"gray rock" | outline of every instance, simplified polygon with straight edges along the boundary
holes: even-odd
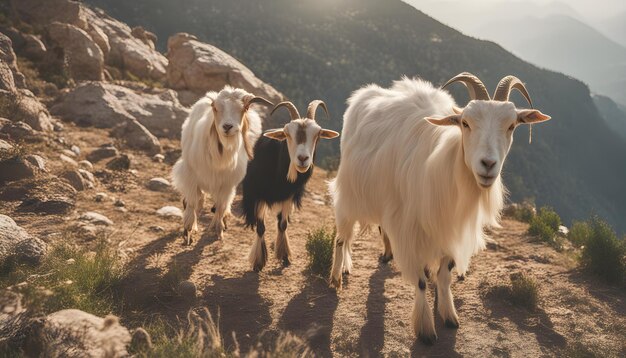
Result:
[[[94,175],[90,172],[84,169],[78,169],[78,171],[82,178],[87,182],[89,187],[92,188],[95,182],[95,179]]]
[[[70,149],[73,153],[75,153],[76,156],[80,156],[81,152],[80,148],[78,146],[74,145],[72,145]]]
[[[4,189],[1,195],[4,200],[22,200],[21,204],[17,208],[18,211],[31,212],[45,214],[65,214],[74,208],[75,202],[76,190],[70,185],[64,181],[54,176],[42,176],[31,180],[26,180],[26,183],[20,182],[13,183]]]
[[[130,169],[131,164],[131,160],[129,156],[127,154],[123,154],[107,162],[106,167],[109,169],[113,170],[122,171]]]
[[[109,144],[110,145],[105,145],[98,148],[92,151],[87,157],[88,160],[94,163],[106,158],[114,157],[118,155],[119,153],[117,149],[113,146]]]
[[[24,89],[18,89],[17,91],[13,91],[0,90],[0,103],[6,104],[0,108],[0,117],[10,118],[13,121],[22,121],[26,123],[36,130],[41,131],[51,131],[53,128],[48,110],[37,98],[32,92]]]
[[[159,140],[135,119],[123,123],[114,128],[111,132],[112,136],[123,139],[128,147],[145,151],[149,155],[160,153],[162,150]]]
[[[14,52],[12,40],[4,34],[0,32],[0,63],[4,62],[4,72],[7,68],[11,71],[10,78],[6,78],[4,73],[0,82],[0,88],[15,92],[15,88],[24,88],[26,87],[24,75],[18,69],[16,56]],[[5,82],[6,79],[9,83]]]
[[[59,157],[60,160],[65,164],[70,166],[71,167],[78,167],[78,163],[72,158],[64,154],[60,154]]]
[[[4,153],[8,153],[13,149],[13,145],[4,140],[0,139],[0,155],[3,155]]]
[[[46,163],[44,159],[40,156],[35,154],[30,154],[25,157],[26,162],[27,161],[40,171],[46,171],[46,166],[45,168]]]
[[[21,264],[23,263],[30,264],[38,264],[45,255],[47,251],[47,247],[46,243],[39,239],[32,236],[14,222],[10,217],[0,214],[0,264],[4,264],[8,260]]]
[[[157,215],[168,218],[181,218],[182,220],[183,215],[182,210],[178,208],[173,206],[164,206],[156,211]]]
[[[63,178],[68,181],[68,183],[73,186],[72,187],[78,191],[82,191],[88,188],[88,186],[87,182],[81,175],[77,170],[69,170],[64,172],[61,176]]]
[[[73,158],[77,158],[77,154],[74,152],[68,149],[64,149],[60,152],[68,157]]]
[[[76,122],[82,125],[92,126],[100,128],[111,128],[121,124],[135,120],[143,126],[151,133],[159,137],[167,137],[174,138],[179,137],[182,124],[186,118],[189,110],[181,105],[175,92],[171,90],[161,90],[157,93],[148,93],[134,90],[114,84],[101,82],[83,82],[70,91],[51,109],[52,113],[68,120]]]
[[[119,198],[115,200],[114,205],[114,206],[119,207],[124,207],[126,206],[125,202],[121,199],[120,200]]]
[[[70,77],[75,80],[91,80],[100,81],[104,79],[104,55],[101,49],[92,39],[87,32],[73,25],[66,23],[54,22],[47,26],[47,31],[50,39],[59,45],[62,49],[67,62]]]
[[[172,149],[174,150],[169,150],[165,153],[165,157],[164,161],[169,165],[174,165],[179,158],[181,157],[182,153],[183,152],[179,149]]]
[[[159,153],[160,154],[155,154],[152,158],[152,160],[156,162],[161,163],[164,161],[165,157],[164,155]]]
[[[158,178],[153,178],[148,181],[147,187],[149,190],[156,191],[166,191],[170,189],[171,185],[169,181],[163,178],[157,177]]]
[[[97,193],[96,194],[94,197],[94,200],[97,202],[102,202],[108,198],[108,194],[101,192]]]
[[[86,160],[82,160],[78,162],[78,164],[79,168],[90,171],[93,171],[94,168],[92,163],[90,161]]]
[[[40,356],[53,357],[69,356],[74,357],[125,357],[129,355],[126,348],[131,342],[130,332],[124,327],[120,325],[117,317],[111,315],[101,318],[77,309],[66,309],[51,314],[46,317],[36,337],[46,341],[38,342],[45,349]]]
[[[12,123],[3,126],[0,132],[7,134],[12,140],[17,141],[23,140],[33,136],[35,133],[33,129],[27,124],[23,122],[20,121]]]
[[[109,226],[113,225],[113,221],[110,220],[110,219],[103,215],[95,212],[86,212],[79,217],[79,220],[84,222],[88,222],[95,225]]]
[[[24,179],[33,177],[37,171],[35,167],[24,158],[17,156],[11,158],[0,161],[0,184]]]

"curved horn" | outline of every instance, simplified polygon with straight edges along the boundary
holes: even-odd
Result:
[[[297,109],[293,103],[288,101],[283,101],[276,105],[270,114],[270,117],[278,108],[282,107],[286,107],[288,110],[290,114],[291,118],[291,120],[293,120],[301,118],[301,117]]]
[[[467,72],[463,72],[454,77],[444,84],[441,88],[443,89],[449,85],[455,82],[461,82],[465,85],[469,92],[471,100],[490,100],[489,94],[485,86],[479,78],[472,74]]]
[[[493,100],[498,101],[508,101],[510,93],[513,89],[517,89],[526,99],[531,107],[532,109],[533,107],[532,101],[528,92],[524,84],[515,76],[510,75],[501,79],[494,93]]]
[[[263,104],[269,106],[273,106],[274,104],[268,100],[262,97],[257,96],[254,96],[250,97],[244,98],[244,107],[247,108],[252,104],[256,103],[259,104]]]
[[[307,111],[307,116],[305,117],[315,120],[315,117],[318,106],[321,106],[324,110],[326,114],[327,119],[330,119],[329,113],[326,105],[323,101],[319,100],[313,100],[309,105]]]

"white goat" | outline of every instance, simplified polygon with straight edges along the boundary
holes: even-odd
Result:
[[[227,227],[226,218],[229,214],[236,187],[245,176],[249,159],[253,156],[252,150],[262,131],[261,120],[258,113],[249,107],[254,103],[274,105],[267,100],[253,95],[241,89],[227,86],[218,93],[209,92],[193,106],[190,115],[183,124],[181,140],[182,154],[172,170],[173,185],[183,196],[184,215],[183,220],[185,243],[191,244],[191,232],[197,229],[197,218],[203,206],[205,192],[210,194],[215,204],[215,215],[211,224],[214,228],[219,239],[223,237],[223,232]]]
[[[372,84],[354,92],[344,117],[341,145],[341,160],[336,179],[329,186],[334,197],[337,232],[331,282],[334,287],[341,288],[342,270],[351,271],[351,243],[354,225],[357,221],[362,225],[379,224],[387,235],[396,265],[407,280],[416,286],[415,300],[412,318],[413,329],[424,343],[433,343],[436,339],[433,317],[426,300],[426,277],[432,271],[438,298],[437,309],[447,326],[458,328],[458,319],[450,289],[452,268],[456,265],[459,272],[464,273],[473,254],[484,247],[484,226],[497,224],[506,191],[500,179],[501,168],[512,142],[512,135],[516,125],[546,121],[551,118],[536,110],[519,110],[508,100],[511,89],[519,90],[531,102],[523,83],[511,75],[501,80],[492,100],[481,81],[470,73],[461,73],[444,85],[459,81],[466,85],[472,99],[464,109],[457,108],[453,99],[448,93],[423,80],[403,78],[387,90]]]

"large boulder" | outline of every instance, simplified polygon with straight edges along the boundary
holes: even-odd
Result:
[[[66,23],[74,25],[80,28],[84,28],[88,25],[84,7],[80,2],[71,0],[48,0],[44,1],[38,0],[11,0],[12,7],[19,18],[23,21],[33,25],[44,26],[56,22]]]
[[[120,325],[117,316],[108,316],[103,318],[75,309],[66,309],[51,314],[46,317],[33,343],[42,347],[41,356],[52,357],[128,357],[127,347],[131,341],[131,335],[127,328]]]
[[[10,182],[34,177],[38,170],[37,168],[24,158],[20,156],[14,156],[0,161],[0,185]]]
[[[200,95],[210,91],[217,91],[228,85],[242,88],[256,95],[262,96],[273,102],[277,103],[284,97],[281,93],[255,76],[253,72],[233,57],[216,47],[199,41],[195,36],[185,33],[178,33],[168,39],[168,55],[169,64],[167,68],[167,79],[170,87],[179,90],[188,90]]]
[[[47,175],[41,175],[32,179],[28,179],[18,182],[13,182],[7,185],[0,186],[0,200],[15,201],[21,201],[17,209],[18,211],[39,213],[46,214],[66,214],[73,209],[75,204],[76,190],[69,184],[55,176]]]
[[[51,109],[52,113],[70,121],[83,125],[93,126],[101,128],[110,128],[128,122],[136,120],[149,131],[153,134],[160,137],[179,137],[181,126],[188,114],[188,110],[180,104],[175,92],[171,90],[164,90],[160,93],[153,94],[134,91],[128,88],[108,83],[98,82],[86,82],[79,85],[68,93]]]
[[[87,32],[73,25],[57,22],[53,22],[47,28],[49,37],[63,49],[68,66],[70,77],[76,80],[93,80],[98,81],[103,80],[104,60],[104,56],[102,50],[90,36]]]
[[[17,225],[13,219],[5,215],[0,215],[0,265],[4,265],[9,260],[19,264],[23,263],[32,264],[38,264],[47,252],[47,247],[46,243],[39,239],[30,235],[21,227]]]
[[[12,91],[0,90],[0,116],[15,122],[20,121],[27,123],[33,129],[41,131],[51,131],[53,127],[48,110],[37,98],[33,93],[28,90],[23,89],[19,89],[13,93]]]
[[[117,126],[111,133],[112,136],[122,139],[126,144],[130,148],[142,150],[151,155],[161,153],[162,149],[159,140],[139,122],[133,119],[134,120],[127,121]]]
[[[10,69],[13,76],[12,80],[6,79],[6,74],[2,74],[0,89],[3,89],[13,91],[15,87],[20,88],[24,88],[26,87],[24,75],[18,69],[16,56],[12,46],[13,46],[11,39],[3,33],[0,33],[0,62],[4,62],[5,66]],[[5,81],[13,83],[12,87],[10,83],[5,83]],[[4,88],[8,86],[12,88]],[[6,72],[6,69],[2,70]]]

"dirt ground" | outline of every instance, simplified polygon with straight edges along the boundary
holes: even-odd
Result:
[[[0,209],[32,233],[52,243],[84,211],[96,211],[115,221],[110,238],[126,257],[131,273],[120,298],[123,302],[122,323],[133,326],[155,317],[164,317],[173,322],[184,317],[191,307],[206,306],[220,317],[220,327],[227,346],[234,346],[233,331],[243,353],[258,340],[270,342],[282,329],[306,337],[317,356],[349,356],[516,357],[561,356],[564,349],[580,344],[602,353],[606,357],[626,356],[626,293],[580,273],[570,258],[534,241],[525,234],[527,225],[504,219],[503,227],[492,234],[494,242],[483,252],[474,257],[467,278],[452,285],[460,321],[460,329],[447,329],[437,316],[436,323],[439,340],[432,346],[425,346],[415,339],[410,324],[410,314],[413,303],[413,288],[401,279],[393,264],[379,264],[378,257],[383,248],[376,232],[354,240],[354,272],[345,278],[343,291],[338,292],[330,288],[324,279],[311,276],[305,269],[307,258],[304,246],[307,233],[322,225],[333,226],[332,208],[326,192],[327,172],[317,169],[309,185],[302,211],[294,213],[288,230],[293,254],[292,265],[284,269],[272,255],[265,270],[258,274],[251,271],[246,258],[256,233],[243,228],[242,219],[232,218],[224,240],[218,241],[212,231],[207,229],[212,215],[207,204],[192,246],[183,246],[180,218],[164,219],[154,213],[164,205],[182,206],[179,195],[173,191],[153,192],[146,188],[147,181],[155,176],[169,178],[170,165],[152,161],[148,156],[132,152],[135,172],[110,177],[100,176],[96,188],[79,193],[75,212],[65,217],[52,215],[44,216],[16,212],[13,203],[0,203]],[[514,306],[501,297],[485,294],[485,286],[509,283],[509,274],[522,271],[540,284],[540,301],[538,310],[533,312]],[[75,127],[68,124],[63,134],[67,143],[76,144],[82,149],[81,159],[97,146],[112,141],[103,130]],[[29,146],[29,152],[41,154],[48,159],[48,166],[53,173],[62,170],[57,156],[62,145],[57,143],[42,143]],[[191,280],[199,290],[196,301],[186,301],[172,292],[171,285],[179,280]],[[123,212],[114,206],[111,199],[100,202],[93,200],[96,192],[106,192],[111,198],[124,200],[128,212]],[[271,256],[276,233],[276,219],[272,217],[266,223]],[[177,141],[164,142],[166,147],[178,148]],[[96,164],[95,173],[102,169],[106,160]],[[429,293],[432,306],[432,287]]]

